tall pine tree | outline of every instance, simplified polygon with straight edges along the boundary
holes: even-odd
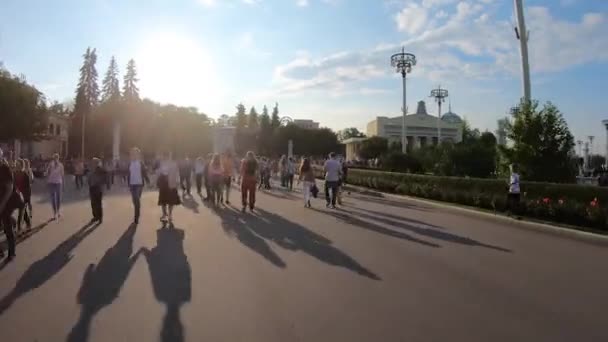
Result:
[[[138,80],[135,62],[132,58],[127,65],[127,70],[124,78],[123,91],[123,97],[127,103],[131,103],[136,102],[140,100],[139,94],[139,90],[136,84]]]
[[[269,148],[272,140],[272,136],[273,130],[267,106],[265,105],[259,119],[260,125],[260,132],[258,136],[258,150],[260,153],[267,154],[269,153]]]
[[[258,114],[254,106],[253,106],[250,111],[249,113],[248,124],[249,129],[254,130],[254,131],[258,129],[259,125],[258,118]]]
[[[84,60],[80,72],[79,82],[77,87],[74,108],[72,115],[72,123],[70,128],[69,149],[69,153],[73,155],[80,155],[83,151],[84,147],[82,142],[82,138],[86,133],[85,125],[88,117],[98,103],[99,95],[99,90],[97,82],[97,73],[95,65],[97,60],[96,50],[89,47],[83,56]]]
[[[279,114],[278,103],[276,103],[272,113],[271,124],[272,128],[278,128],[280,125],[280,119]]]
[[[118,77],[118,66],[113,55],[111,59],[106,73],[104,79],[102,83],[102,102],[113,101],[120,99],[121,94],[120,89]]]
[[[241,103],[235,108],[237,109],[236,118],[236,125],[237,129],[242,129],[246,127],[247,123],[247,119],[246,110],[245,106]]]

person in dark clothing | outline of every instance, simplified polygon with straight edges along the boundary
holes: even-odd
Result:
[[[208,154],[206,160],[205,158],[204,165],[203,176],[204,184],[206,191],[206,198],[203,200],[208,201],[210,198],[211,192],[211,183],[209,175],[209,167],[213,154],[209,153],[211,154]]]
[[[248,205],[251,211],[253,212],[255,208],[256,194],[256,184],[258,177],[258,164],[255,155],[252,151],[246,153],[246,157],[241,163],[240,171],[241,177],[242,208],[242,210],[244,213]]]
[[[179,164],[179,168],[180,184],[184,194],[191,195],[191,177],[193,169],[193,165],[191,161],[187,155]]]
[[[16,244],[15,237],[12,226],[12,218],[11,216],[14,209],[9,203],[9,199],[10,199],[14,190],[14,184],[13,175],[6,160],[3,157],[3,152],[0,148],[0,224],[5,234],[8,246],[8,260],[12,260],[15,256],[15,246]],[[4,252],[0,249],[0,257],[4,257]]]
[[[91,170],[88,176],[89,191],[92,211],[93,218],[91,219],[91,223],[95,222],[102,223],[103,219],[103,209],[102,204],[103,192],[103,188],[110,180],[105,169],[103,167],[101,160],[97,158],[93,158],[92,161]]]
[[[18,159],[15,165],[14,176],[14,185],[17,191],[19,191],[24,198],[23,205],[19,206],[18,210],[17,229],[19,232],[22,228],[22,222],[25,221],[28,229],[31,229],[31,223],[30,216],[27,203],[31,200],[31,182],[29,174],[25,170],[25,164],[22,159]]]

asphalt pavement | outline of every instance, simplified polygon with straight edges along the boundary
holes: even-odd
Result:
[[[66,189],[63,218],[50,223],[50,205],[43,193],[34,196],[34,232],[22,237],[14,262],[0,265],[0,332],[3,341],[178,341],[255,341],[274,342],[297,341],[608,341],[606,318],[608,303],[608,248],[545,233],[522,229],[508,222],[459,213],[416,201],[352,193],[344,196],[344,205],[335,210],[326,208],[323,199],[314,200],[312,209],[305,208],[300,192],[276,190],[259,194],[256,213],[240,213],[240,192],[233,190],[231,205],[217,209],[208,207],[198,195],[187,197],[174,214],[175,228],[161,228],[155,190],[144,192],[141,224],[132,226],[132,205],[126,187],[115,187],[104,197],[104,222],[100,225],[86,225],[91,217],[87,193]]]

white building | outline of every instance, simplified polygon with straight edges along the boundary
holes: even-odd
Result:
[[[34,158],[41,158],[46,159],[52,157],[53,153],[57,153],[64,158],[67,154],[68,134],[70,120],[67,116],[51,115],[48,120],[47,132],[41,140],[37,141],[24,141],[20,143],[20,151],[15,152],[22,157],[33,159]]]
[[[304,119],[296,119],[291,123],[301,128],[308,129],[319,129],[320,125],[319,123],[312,120]]]
[[[416,113],[407,115],[405,119],[406,129],[406,136],[408,149],[415,148],[432,144],[436,146],[438,137],[438,127],[440,130],[441,141],[457,143],[462,141],[463,122],[461,118],[450,110],[442,116],[440,121],[436,116],[428,114],[426,110],[426,106],[424,101],[419,101]],[[401,141],[403,116],[397,117],[376,117],[375,120],[368,123],[366,133],[368,137],[377,136],[388,138],[389,143]]]

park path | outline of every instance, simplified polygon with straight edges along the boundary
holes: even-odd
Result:
[[[235,207],[217,210],[206,207],[196,195],[175,211],[175,229],[160,229],[156,193],[148,190],[143,197],[143,217],[138,227],[130,226],[132,211],[127,189],[115,187],[104,201],[105,219],[101,226],[84,226],[91,216],[87,196],[68,190],[63,220],[49,223],[18,245],[17,259],[0,269],[0,330],[4,341],[387,341],[608,341],[605,319],[608,300],[608,248],[515,227],[506,222],[462,214],[413,201],[352,194],[345,197],[345,205],[339,210],[326,209],[322,200],[314,200],[312,209],[304,209],[300,194],[276,190],[259,196],[257,214],[242,213]],[[50,208],[43,198],[34,198],[36,224],[50,216]],[[232,192],[233,207],[241,193]]]

